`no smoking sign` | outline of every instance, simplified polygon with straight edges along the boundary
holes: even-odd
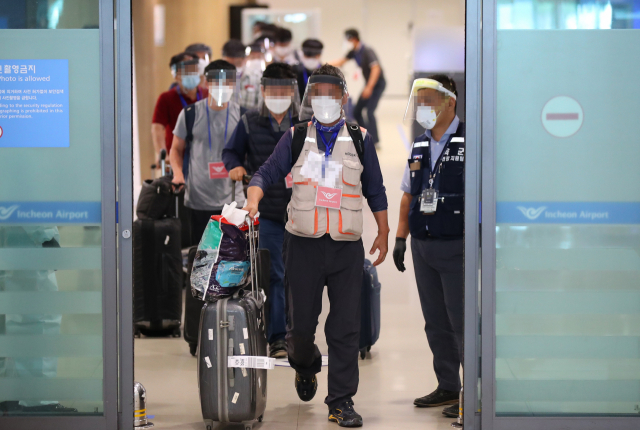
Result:
[[[552,135],[559,138],[569,137],[578,132],[583,123],[583,110],[580,104],[573,98],[566,96],[557,96],[548,101],[543,108],[541,116],[542,124],[546,131]]]

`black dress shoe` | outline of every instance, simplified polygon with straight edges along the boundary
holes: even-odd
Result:
[[[445,405],[451,405],[457,403],[459,400],[459,393],[454,391],[450,391],[444,390],[438,388],[433,392],[428,395],[414,400],[414,405],[418,407],[433,407]]]
[[[316,393],[317,389],[317,378],[314,376],[307,377],[303,376],[296,372],[295,379],[295,385],[299,398],[303,401],[307,402],[313,399]]]
[[[338,423],[339,426],[344,427],[362,427],[363,423],[362,417],[355,411],[353,407],[354,403],[351,401],[347,401],[342,403],[342,404],[335,408],[330,408],[329,413],[328,419],[329,421]]]
[[[459,403],[457,403],[443,409],[442,414],[447,417],[450,418],[458,418],[459,414]]]

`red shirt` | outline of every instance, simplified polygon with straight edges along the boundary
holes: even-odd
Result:
[[[168,154],[170,151],[173,139],[173,131],[180,113],[184,107],[181,100],[181,95],[187,105],[194,104],[197,100],[191,99],[185,95],[178,92],[178,88],[176,87],[161,94],[157,101],[152,119],[152,123],[162,124],[165,128],[165,141]],[[200,96],[196,99],[200,100],[208,97],[208,89],[198,88]]]

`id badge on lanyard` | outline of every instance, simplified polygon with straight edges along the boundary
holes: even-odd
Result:
[[[424,214],[428,215],[432,215],[437,211],[438,194],[437,190],[432,188],[433,184],[433,178],[429,179],[430,188],[425,188],[421,194],[421,198],[420,211]]]

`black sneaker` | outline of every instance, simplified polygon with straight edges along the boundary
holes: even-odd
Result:
[[[450,391],[444,390],[438,388],[435,391],[428,395],[414,400],[414,405],[418,407],[433,407],[445,405],[451,405],[457,403],[459,400],[459,393],[454,391]]]
[[[317,378],[314,376],[309,377],[305,377],[296,372],[295,381],[295,385],[299,398],[303,401],[307,402],[313,399],[316,393],[317,389]]]
[[[280,339],[275,341],[269,345],[269,354],[271,358],[286,358],[288,354],[286,341],[284,339]]]
[[[361,416],[355,411],[353,407],[354,403],[351,401],[346,401],[339,406],[335,408],[329,410],[329,414],[328,419],[329,421],[338,423],[339,426],[344,427],[363,427],[363,420]]]
[[[443,409],[442,414],[445,416],[449,418],[458,418],[459,414],[459,403],[456,403],[451,406],[449,406]]]

